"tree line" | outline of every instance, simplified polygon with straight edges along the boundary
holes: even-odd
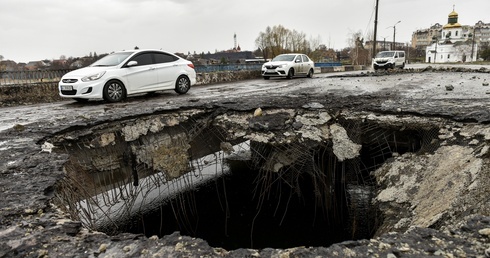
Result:
[[[256,46],[260,52],[264,59],[270,59],[280,54],[289,53],[300,53],[307,54],[314,62],[333,61],[341,61],[341,59],[351,59],[353,64],[366,64],[370,62],[367,52],[362,44],[362,41],[357,33],[353,35],[354,39],[349,41],[349,47],[340,51],[336,51],[321,44],[320,36],[315,38],[311,37],[308,40],[305,33],[288,29],[281,25],[277,25],[272,27],[268,26],[264,31],[259,33],[259,36],[255,39]]]

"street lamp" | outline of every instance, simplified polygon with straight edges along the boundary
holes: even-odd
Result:
[[[394,25],[387,28],[387,29],[393,27],[393,41],[392,50],[395,50],[396,42],[395,38],[396,36],[396,25],[400,23],[402,21],[398,21],[398,22],[394,24]]]

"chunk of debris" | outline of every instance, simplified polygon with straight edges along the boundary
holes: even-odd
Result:
[[[345,160],[354,158],[359,156],[362,145],[357,144],[352,141],[347,134],[347,132],[344,128],[337,124],[333,124],[330,128],[330,132],[332,136],[333,148],[333,152],[340,162]]]
[[[51,153],[53,148],[54,148],[54,145],[48,142],[45,142],[41,147],[41,152],[46,152]]]
[[[303,108],[308,109],[320,109],[324,108],[324,105],[321,104],[317,102],[311,102],[313,103],[309,103],[302,106]]]
[[[452,85],[447,85],[445,86],[447,91],[450,91],[454,90],[454,86]]]

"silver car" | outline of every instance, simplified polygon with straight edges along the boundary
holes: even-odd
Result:
[[[196,73],[192,62],[170,53],[158,50],[132,50],[117,52],[106,56],[87,67],[70,72],[64,75],[59,82],[59,93],[61,97],[74,99],[78,101],[86,101],[90,99],[103,99],[109,102],[118,102],[130,95],[141,93],[172,89],[181,94],[185,94],[196,81]]]
[[[267,80],[271,77],[282,77],[290,79],[297,76],[305,76],[311,78],[314,72],[314,63],[308,56],[304,54],[294,53],[288,54],[282,54],[275,57],[269,62],[264,63],[262,67],[262,74],[263,78]]]

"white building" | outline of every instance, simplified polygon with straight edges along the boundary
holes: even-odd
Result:
[[[478,48],[474,40],[472,27],[468,26],[463,26],[458,23],[458,14],[453,10],[448,17],[448,24],[444,25],[440,34],[440,36],[434,37],[431,45],[426,48],[426,63],[472,62],[477,60],[477,53]]]

